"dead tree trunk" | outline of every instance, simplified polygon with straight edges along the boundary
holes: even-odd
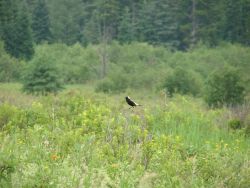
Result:
[[[99,55],[101,67],[100,74],[101,79],[105,78],[106,74],[107,74],[107,70],[108,56],[107,49],[107,45],[106,43],[102,43],[101,45],[100,43],[100,47],[97,50],[98,55]]]
[[[101,77],[101,79],[105,78],[107,74],[108,60],[108,52],[107,47],[109,40],[110,36],[109,38],[109,27],[106,27],[106,25],[104,22],[101,34],[100,46],[97,50],[98,55],[99,55],[101,67],[100,73]]]

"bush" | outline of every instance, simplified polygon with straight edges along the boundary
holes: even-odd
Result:
[[[232,130],[241,129],[243,126],[243,122],[241,120],[237,119],[233,119],[229,121],[228,124],[229,128],[234,129]]]
[[[178,67],[174,70],[173,74],[168,77],[167,78],[165,82],[163,87],[166,88],[167,91],[170,96],[171,96],[175,93],[186,94],[190,94],[194,95],[198,94],[199,90],[198,82],[197,81],[193,75],[189,72],[180,67]]]
[[[113,82],[109,79],[103,79],[105,80],[101,80],[97,85],[95,91],[98,92],[110,93],[113,87]]]
[[[4,127],[5,126],[10,122],[8,121],[11,121],[16,113],[16,108],[6,104],[2,105],[0,107],[0,129],[1,131]]]
[[[8,54],[5,52],[3,43],[4,42],[0,41],[0,82],[8,82],[16,80],[20,77],[20,71],[22,68],[23,63],[22,62],[18,62],[15,58],[13,58]]]
[[[206,91],[205,95],[205,99],[209,106],[219,107],[223,105],[227,105],[228,106],[233,105],[240,104],[243,102],[244,98],[244,87],[239,83],[241,82],[240,78],[238,74],[235,70],[227,69],[223,69],[225,70],[220,70],[215,72],[211,74],[206,83],[206,87],[205,91]]]
[[[127,88],[129,84],[126,76],[121,74],[113,74],[115,75],[111,75],[110,78],[107,78],[103,80],[98,83],[96,88],[96,92],[113,93],[117,93],[124,92]]]
[[[24,85],[23,86],[23,90],[28,93],[37,94],[47,95],[49,93],[56,93],[63,88],[60,79],[59,73],[57,68],[54,63],[52,58],[48,58],[47,59],[46,54],[39,54],[42,56],[37,56],[30,62],[29,63],[26,70],[23,81]]]

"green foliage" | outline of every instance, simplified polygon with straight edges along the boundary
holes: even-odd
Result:
[[[209,74],[217,68],[223,68],[224,65],[228,65],[233,67],[237,67],[243,84],[248,92],[250,85],[248,73],[250,67],[248,62],[250,52],[249,49],[238,45],[225,44],[214,49],[210,49],[203,45],[198,48],[188,52],[171,52],[163,47],[157,47],[144,43],[139,43],[133,42],[129,44],[125,44],[121,45],[117,42],[113,42],[107,45],[107,79],[111,81],[119,82],[119,76],[121,76],[121,83],[125,83],[126,87],[131,88],[145,88],[152,89],[159,88],[166,81],[165,77],[172,77],[171,72],[175,72],[178,66],[186,71],[188,79],[183,79],[183,83],[188,82],[191,84],[187,85],[190,94],[199,94],[203,89],[202,84],[207,78]],[[54,64],[56,64],[61,75],[64,83],[73,84],[83,84],[99,82],[101,76],[100,71],[102,67],[100,55],[98,49],[102,47],[99,45],[89,45],[85,48],[78,43],[72,46],[67,46],[63,44],[44,44],[36,47],[36,53],[34,57],[36,60],[40,53],[44,53],[48,58],[53,59]],[[176,80],[180,79],[184,76],[176,77]],[[120,85],[122,84],[115,83],[115,85]]]
[[[46,54],[39,54],[37,57],[33,58],[33,59],[27,66],[23,80],[23,90],[28,93],[37,94],[47,95],[49,93],[56,93],[63,88],[58,70],[52,58],[46,56]]]
[[[239,73],[233,70],[228,69],[224,69],[222,70],[216,71],[212,74],[210,76],[207,81],[206,86],[206,95],[205,93],[206,98],[205,99],[208,104],[208,105],[218,107],[224,105],[233,105],[240,104],[243,102],[244,98],[244,88],[241,84],[241,79],[240,81]]]
[[[199,92],[199,87],[197,81],[196,81],[194,76],[191,73],[191,72],[185,70],[185,69],[178,67],[174,70],[173,74],[168,77],[167,78],[164,84],[164,87],[169,95],[172,96],[173,96],[174,93],[186,94],[190,94],[195,95]]]
[[[241,129],[243,126],[243,122],[241,120],[237,119],[232,119],[234,120],[230,120],[228,123],[229,128],[234,129],[232,130]]]
[[[141,17],[142,31],[144,36],[144,40],[152,44],[162,44],[171,48],[176,48],[179,46],[178,35],[178,14],[179,10],[178,9],[179,3],[171,0],[167,1],[162,0],[159,2],[154,1],[146,2],[146,0],[143,4],[143,8]]]
[[[213,0],[206,2],[200,0],[186,1],[180,0],[176,1],[172,0],[147,1],[97,0],[90,1],[74,0],[70,1],[62,0],[46,1],[38,6],[41,1],[27,0],[29,9],[24,11],[33,15],[33,29],[34,41],[38,42],[38,36],[47,38],[49,34],[48,25],[50,25],[51,35],[51,41],[56,42],[60,42],[70,45],[79,42],[85,45],[90,44],[97,44],[101,43],[105,40],[110,40],[115,39],[122,43],[128,43],[137,41],[146,42],[153,44],[167,46],[172,49],[186,50],[195,46],[201,41],[211,46],[216,46],[222,41],[237,42],[242,44],[249,45],[249,4],[248,0],[236,1],[229,1],[223,0],[219,1]],[[13,8],[12,5],[19,6],[18,0],[11,0],[9,6],[7,3],[10,1],[2,0],[1,12],[3,20],[13,12],[10,7],[7,11],[8,6]],[[10,15],[6,20],[10,21],[12,19]],[[47,11],[44,7],[49,7]],[[38,32],[44,30],[44,33]],[[50,24],[47,23],[50,19]]]
[[[168,99],[167,106],[161,104],[163,99],[144,95],[145,107],[128,111],[125,101],[121,103],[114,98],[93,93],[89,94],[74,90],[69,90],[62,94],[33,98],[33,103],[26,106],[18,106],[7,104],[0,106],[0,117],[8,117],[0,133],[0,187],[39,187],[43,186],[52,187],[136,187],[214,187],[222,186],[237,187],[249,187],[249,146],[249,139],[239,132],[228,132],[223,126],[225,122],[219,121],[228,113],[228,109],[206,109],[199,100],[188,97],[178,96]],[[4,90],[1,88],[0,93]]]
[[[1,25],[3,25],[1,36],[1,37],[5,43],[5,48],[8,53],[17,58],[30,60],[34,52],[33,45],[31,26],[31,22],[30,21],[29,16],[25,2],[19,2],[15,0],[11,0],[8,5],[8,1],[4,0],[2,4],[1,9],[5,9],[3,17],[1,15],[0,21]]]
[[[33,12],[32,21],[32,28],[34,37],[34,41],[37,43],[41,43],[43,41],[48,41],[51,39],[50,24],[49,17],[49,13],[46,5],[45,0],[39,0],[36,5]]]
[[[84,37],[82,40],[84,44],[89,44],[87,43],[94,44],[98,44],[100,40],[101,33],[100,28],[97,12],[98,11],[93,11],[91,18],[88,20],[83,29],[83,33]]]
[[[249,2],[248,0],[238,1],[236,2],[231,0],[226,4],[225,9],[225,20],[223,33],[224,39],[225,39],[231,42],[237,42],[242,43],[248,45],[250,44],[250,37],[249,32],[247,28],[249,28],[249,24],[250,12],[249,14],[250,7]],[[234,16],[237,14],[239,16]]]
[[[117,37],[120,42],[125,43],[127,42],[128,43],[134,40],[135,36],[133,35],[135,35],[133,26],[132,17],[130,10],[127,6],[126,8],[125,6],[123,16],[121,17],[121,21],[118,27],[119,35]]]
[[[101,81],[97,84],[95,91],[96,89],[96,92],[102,92],[107,93],[111,92],[111,91],[113,87],[113,83],[110,79],[106,79]]]
[[[31,23],[29,16],[27,12],[27,5],[24,3],[19,11],[19,14],[17,20],[18,25],[16,33],[17,41],[15,41],[15,47],[13,46],[14,50],[16,47],[18,50],[14,56],[20,58],[24,59],[29,60],[31,59],[34,53],[33,40],[32,36]]]
[[[15,171],[15,167],[16,165],[13,158],[15,158],[10,154],[5,154],[7,153],[0,155],[0,185],[3,187],[11,187],[11,176]]]
[[[202,0],[192,0],[187,1],[181,0],[165,0],[151,1],[95,0],[91,1],[87,0],[55,0],[51,1],[39,0],[1,0],[0,9],[1,14],[0,19],[1,26],[0,31],[0,35],[6,44],[6,50],[13,56],[20,58],[31,59],[33,52],[33,43],[39,43],[43,41],[58,42],[69,45],[80,43],[85,45],[92,44],[98,44],[109,41],[116,40],[122,43],[139,42],[147,42],[155,45],[166,46],[170,49],[175,50],[185,50],[192,49],[201,42],[210,46],[215,46],[219,45],[221,41],[244,44],[249,46],[250,34],[248,29],[250,25],[250,9],[249,0],[234,1],[232,0],[211,0],[207,3]],[[32,24],[30,21],[30,15],[32,15]],[[34,36],[33,40],[30,36]]]
[[[20,78],[20,73],[22,69],[23,65],[23,62],[19,62],[14,58],[10,57],[10,55],[6,53],[6,52],[4,49],[4,45],[2,41],[0,41],[0,82],[6,82],[15,81]]]
[[[96,89],[97,92],[112,93],[119,93],[123,92],[127,89],[128,85],[129,85],[128,80],[126,76],[121,74],[114,74],[116,75],[112,75],[111,78],[108,78],[101,81],[97,84]]]
[[[1,105],[0,112],[0,131],[10,122],[15,115],[16,111],[16,108],[12,106],[5,104],[3,105]]]
[[[85,8],[83,5],[83,1],[79,0],[73,0],[69,1],[65,0],[62,0],[58,1],[46,1],[48,7],[49,13],[50,26],[52,37],[52,41],[55,42],[61,42],[68,45],[71,45],[77,42],[80,42],[81,40],[82,23],[83,17],[85,13]]]
[[[63,82],[68,83],[85,83],[88,81],[97,79],[98,75],[99,67],[99,59],[98,55],[96,51],[96,46],[90,46],[86,48],[82,47],[79,43],[72,46],[67,46],[63,44],[55,44],[51,45],[47,44],[44,44],[36,47],[36,53],[34,59],[40,58],[41,54],[44,54],[48,59],[53,59],[53,63],[58,67],[58,71],[62,77]]]

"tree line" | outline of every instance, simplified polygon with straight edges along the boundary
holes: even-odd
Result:
[[[145,42],[155,45],[162,45],[174,50],[186,50],[192,48],[198,43],[202,42],[210,46],[215,46],[222,41],[226,41],[234,43],[240,43],[246,45],[250,45],[250,0],[210,0],[208,1],[198,0],[113,0],[40,0],[0,0],[0,35],[5,44],[5,48],[8,53],[15,57],[25,59],[30,59],[34,52],[33,46],[43,42],[54,43],[58,42],[70,45],[78,42],[83,45],[105,43],[116,40],[122,43],[129,43],[134,41]]]

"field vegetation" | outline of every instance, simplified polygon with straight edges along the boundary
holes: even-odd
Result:
[[[29,61],[20,61],[10,56],[0,47],[1,57],[0,116],[0,187],[7,187],[233,187],[250,187],[250,165],[250,146],[249,65],[249,48],[238,45],[225,44],[214,48],[208,48],[203,45],[187,52],[171,51],[163,47],[156,47],[143,43],[132,43],[124,46],[114,42],[106,46],[108,57],[105,78],[102,78],[103,67],[98,51],[103,45],[91,45],[84,47],[78,44],[67,46],[63,44],[44,44],[36,46],[34,57]],[[143,105],[134,109],[129,109],[124,98],[127,94]]]
[[[250,183],[250,46],[250,0],[235,1],[231,0],[138,0],[134,1],[110,0],[0,0],[0,188],[48,188],[104,187],[141,188],[167,187],[194,188],[206,187],[227,188],[250,188]],[[142,106],[130,109],[124,97],[129,96]]]
[[[249,125],[249,105],[240,106],[238,109],[232,108],[211,109],[200,99],[187,96],[175,95],[171,98],[167,97],[166,92],[148,92],[145,96],[136,90],[131,89],[127,92],[135,97],[143,106],[130,110],[124,101],[124,94],[115,94],[109,95],[95,92],[93,86],[81,85],[67,86],[65,90],[57,95],[37,96],[31,96],[20,92],[22,87],[20,84],[0,84],[0,99],[1,103],[0,110],[0,168],[1,172],[0,183],[1,187],[249,187],[250,183],[249,150],[250,138],[246,127],[237,127],[239,122]]]

